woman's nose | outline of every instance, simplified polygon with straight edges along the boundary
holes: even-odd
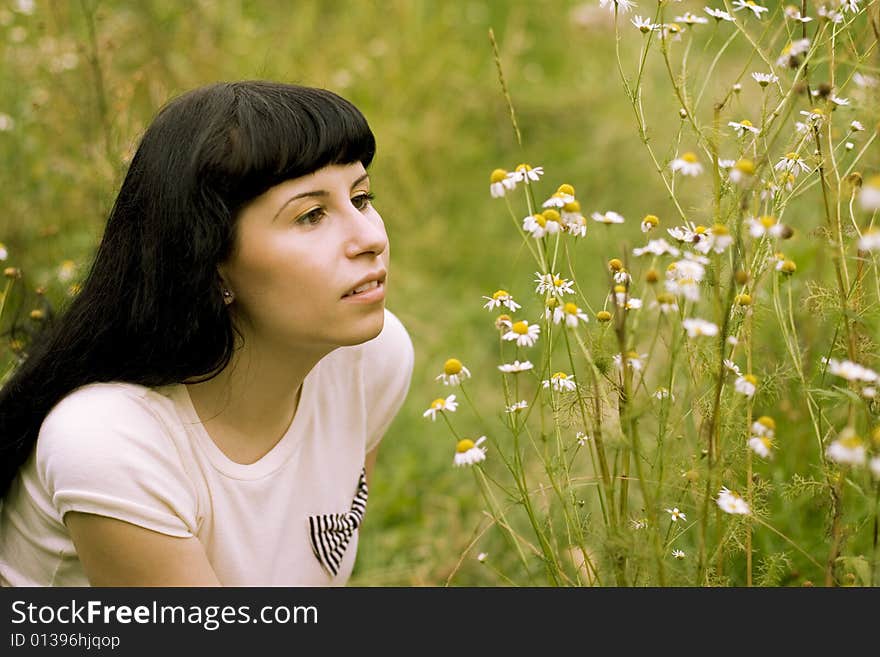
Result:
[[[377,255],[381,254],[388,248],[388,239],[381,216],[372,208],[366,212],[362,212],[353,207],[349,214],[351,218],[348,228],[347,254],[351,257],[364,252],[372,252]]]

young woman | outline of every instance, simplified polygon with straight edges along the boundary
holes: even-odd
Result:
[[[367,499],[367,484],[380,440],[407,395],[414,359],[413,345],[402,323],[383,306],[389,273],[389,242],[381,217],[373,206],[367,169],[374,156],[376,141],[364,117],[351,103],[326,90],[258,81],[216,84],[191,91],[168,103],[145,133],[118,194],[89,275],[63,315],[30,347],[28,356],[0,392],[0,585],[10,586],[320,586],[345,584],[351,573]]]

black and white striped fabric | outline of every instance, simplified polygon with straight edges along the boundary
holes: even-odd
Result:
[[[363,520],[368,496],[368,491],[365,474],[365,469],[362,469],[350,511],[346,513],[313,515],[309,517],[309,533],[311,545],[314,553],[324,569],[332,576],[337,575],[345,551],[353,535]]]

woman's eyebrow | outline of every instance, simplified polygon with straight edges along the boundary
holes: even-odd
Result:
[[[330,195],[326,190],[314,190],[297,194],[287,199],[282,205],[272,219],[273,222],[288,204],[297,199],[307,197],[325,197]],[[352,190],[360,183],[369,178],[369,174],[365,173],[353,182],[351,186]]]

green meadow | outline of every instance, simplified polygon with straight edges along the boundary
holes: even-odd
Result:
[[[537,267],[517,228],[528,213],[522,185],[502,199],[489,196],[489,173],[524,163],[545,168],[543,179],[530,185],[538,205],[564,183],[573,185],[587,221],[587,237],[573,242],[555,269],[577,281],[578,301],[592,318],[585,331],[599,371],[612,373],[618,338],[594,316],[609,304],[609,258],[624,259],[647,318],[653,293],[643,280],[650,261],[633,258],[632,250],[648,241],[638,225],[646,214],[661,218],[655,238],[687,219],[712,226],[715,200],[709,172],[700,180],[675,177],[674,202],[644,142],[650,146],[669,181],[668,161],[700,147],[657,48],[649,51],[641,81],[641,112],[647,128],[644,141],[619,76],[616,49],[631,84],[646,37],[628,21],[634,13],[654,17],[656,2],[619,16],[620,39],[615,38],[614,15],[596,2],[532,1],[208,1],[37,1],[29,14],[11,0],[0,3],[0,240],[9,252],[3,266],[20,267],[0,325],[6,332],[12,319],[34,328],[63,308],[77,280],[85,276],[119,183],[139,136],[163,102],[194,86],[222,80],[269,79],[328,88],[352,100],[368,118],[379,146],[370,172],[376,205],[390,234],[392,267],[386,304],[407,326],[417,354],[408,399],[382,442],[352,586],[496,586],[545,584],[544,565],[536,553],[521,560],[510,536],[489,514],[475,468],[453,468],[455,441],[444,422],[422,417],[432,400],[458,392],[436,380],[448,358],[459,358],[474,375],[465,385],[480,418],[464,403],[450,419],[461,433],[505,438],[502,378],[499,333],[482,296],[509,289],[536,323],[544,310],[534,290]],[[810,387],[831,389],[831,378],[818,372],[820,357],[845,357],[840,318],[856,317],[859,363],[877,370],[877,260],[866,259],[864,303],[848,315],[840,311],[820,185],[813,181],[786,207],[785,223],[795,231],[783,250],[798,265],[796,274],[756,295],[753,330],[759,386],[753,416],[772,415],[777,423],[778,454],[751,465],[763,519],[773,528],[752,528],[756,584],[821,585],[835,516],[807,400],[773,301],[793,296],[794,341]],[[714,105],[725,99],[721,122],[762,118],[762,92],[748,72],[769,70],[730,26],[709,21],[669,43],[674,79],[684,76],[698,125],[712,127]],[[852,102],[835,110],[835,139],[843,141],[847,123],[857,119],[868,129],[852,136],[855,148],[835,150],[841,173],[860,152],[855,169],[867,175],[880,169],[880,152],[871,140],[878,118],[877,91],[851,82],[853,53],[866,53],[858,71],[880,78],[876,40],[865,21],[839,62],[818,54],[812,84],[829,81],[837,65],[836,88]],[[679,482],[704,463],[696,439],[710,398],[712,349],[700,345],[688,356],[687,385],[671,404],[679,423],[671,430],[666,479],[677,494],[656,502],[698,517],[698,501]],[[837,519],[842,546],[837,583],[875,584],[878,485],[861,474],[843,474],[846,504]],[[609,541],[630,547],[634,538],[603,533],[593,463],[573,449],[575,423],[569,422],[565,455],[582,483],[571,492],[586,533],[587,552],[600,557]],[[709,583],[744,585],[745,558],[742,528],[725,535],[724,520],[713,513],[709,537],[731,536],[724,565]],[[670,562],[668,584],[693,584],[690,561],[698,552],[698,526],[688,526],[679,541],[689,560]],[[769,2],[770,17],[747,25],[756,38],[787,40],[782,6]],[[851,396],[840,390],[820,399],[826,429],[845,425]],[[778,159],[795,140],[794,123],[810,101],[803,90],[779,118],[788,126],[773,151]],[[725,433],[746,415],[746,402],[728,390],[717,422]],[[498,495],[498,504],[508,509],[513,532],[534,543],[515,496]],[[719,481],[743,487],[745,449],[737,444]],[[858,430],[867,437],[878,423],[877,406],[856,396]],[[566,523],[543,488],[533,493],[549,528]],[[518,144],[489,36],[492,29],[522,143]],[[703,14],[704,2],[670,2],[667,15]],[[601,226],[589,214],[612,210],[627,218],[622,226]],[[480,466],[495,479],[506,475],[494,448]],[[737,140],[727,134],[718,157],[738,159]],[[3,334],[3,372],[14,366],[15,348]],[[577,554],[558,548],[568,573],[580,568]],[[534,458],[523,466],[537,483],[543,464]],[[646,352],[654,335],[647,331],[631,348]],[[633,511],[621,523],[638,516],[642,500],[634,492]],[[872,217],[855,212],[863,226]]]

